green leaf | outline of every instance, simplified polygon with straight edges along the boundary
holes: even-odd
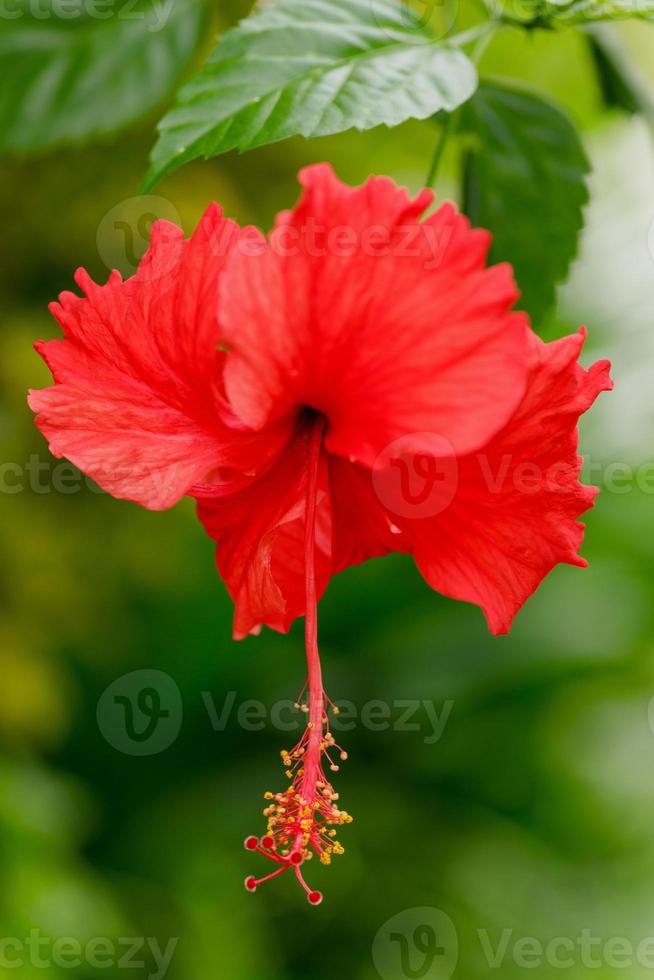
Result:
[[[53,0],[34,17],[34,0],[20,0],[11,6],[13,17],[0,21],[0,152],[25,154],[45,149],[58,144],[82,142],[118,130],[155,106],[165,97],[198,45],[205,11],[199,0],[155,0],[151,3],[107,0]]]
[[[535,94],[499,81],[483,81],[475,96],[464,110],[464,128],[475,134],[476,143],[467,156],[464,180],[464,209],[474,224],[488,228],[494,235],[491,256],[494,261],[508,261],[513,265],[522,295],[521,305],[538,322],[554,305],[556,284],[564,279],[576,254],[579,233],[583,225],[583,206],[589,200],[584,178],[590,168],[575,128],[559,108]]]
[[[498,17],[506,23],[528,27],[552,28],[559,26],[578,26],[608,21],[632,19],[651,20],[654,16],[654,0],[494,0],[495,4],[494,9]]]
[[[654,102],[646,82],[634,66],[611,26],[607,25],[596,25],[588,29],[589,41],[605,103],[609,107],[621,109],[631,114],[640,113],[654,119]]]
[[[400,0],[280,0],[257,12],[224,35],[201,72],[179,92],[176,104],[160,123],[160,135],[152,155],[152,165],[145,182],[146,189],[167,172],[188,161],[235,149],[246,150],[299,134],[309,139],[353,128],[364,130],[383,124],[393,127],[410,118],[425,119],[440,110],[452,111],[472,95],[478,83],[475,68],[465,54],[455,46],[439,41]]]
[[[654,0],[546,0],[544,16],[552,21],[557,21],[570,25],[578,25],[604,21],[631,19],[651,19],[654,14]]]

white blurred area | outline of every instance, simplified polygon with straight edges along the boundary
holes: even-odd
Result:
[[[613,362],[614,392],[598,400],[585,431],[585,450],[600,458],[637,463],[654,456],[654,122],[618,114],[587,136],[586,143],[594,169],[590,179],[591,196],[579,256],[569,281],[560,292],[560,314],[565,321],[585,323],[590,332],[589,348],[594,356],[606,356]],[[650,34],[654,53],[654,31]]]

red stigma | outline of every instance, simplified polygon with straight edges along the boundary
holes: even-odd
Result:
[[[256,836],[251,835],[246,838],[244,842],[244,846],[246,850],[256,850],[258,845],[258,840]]]
[[[321,904],[323,900],[323,896],[321,892],[317,891],[313,891],[308,894],[308,901],[313,905],[317,905]]]

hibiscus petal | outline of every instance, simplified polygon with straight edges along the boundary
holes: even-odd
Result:
[[[524,393],[527,367],[526,354],[527,317],[509,311],[518,295],[509,266],[485,267],[489,234],[471,230],[466,219],[447,204],[423,223],[417,220],[433,197],[425,191],[414,200],[387,178],[372,178],[356,189],[340,183],[327,165],[303,170],[304,195],[295,211],[282,214],[268,243],[262,237],[246,255],[241,248],[231,253],[221,285],[220,323],[231,353],[225,369],[225,387],[236,412],[255,429],[308,404],[328,417],[327,450],[369,466],[392,440],[414,434],[417,449],[421,433],[436,433],[448,439],[457,455],[479,448],[508,421]]]
[[[299,432],[269,471],[252,485],[224,500],[202,499],[198,500],[198,515],[210,537],[216,541],[216,564],[235,604],[234,635],[237,640],[257,631],[264,625],[285,633],[297,617],[304,615],[306,606],[305,533],[305,512],[308,475],[310,433],[305,430]],[[319,597],[325,591],[331,573],[332,529],[327,459],[324,452],[320,460],[316,515],[316,582]]]
[[[395,551],[411,551],[411,540],[390,518],[374,488],[371,471],[332,455],[329,461],[330,483],[334,529],[333,552],[333,569],[335,573],[353,565],[361,563],[373,557],[380,557]]]
[[[82,269],[75,276],[86,297],[65,293],[50,308],[63,329],[66,338],[34,345],[53,372],[55,386],[29,394],[29,403],[54,456],[66,456],[114,496],[133,500],[153,510],[171,506],[195,484],[209,478],[230,483],[230,473],[242,482],[242,472],[267,464],[288,435],[277,428],[269,438],[254,438],[226,407],[222,385],[223,352],[216,349],[219,337],[215,315],[219,280],[227,253],[241,231],[214,205],[208,209],[192,237],[186,242],[180,229],[164,221],[154,224],[151,245],[135,276],[125,282],[114,272],[104,287],[94,283]]]
[[[577,362],[586,334],[582,332],[547,345],[533,334],[530,340],[530,369],[528,387],[522,403],[509,423],[481,452],[459,460],[456,486],[449,495],[452,499],[433,497],[433,515],[414,519],[398,515],[397,522],[411,538],[416,563],[429,584],[444,595],[481,605],[492,633],[507,633],[515,614],[556,564],[587,565],[578,554],[585,527],[576,519],[591,507],[598,491],[578,482],[582,460],[577,454],[577,425],[579,416],[587,410],[601,391],[612,389],[608,362],[598,362],[586,372]]]

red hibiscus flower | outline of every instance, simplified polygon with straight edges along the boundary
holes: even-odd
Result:
[[[526,314],[511,311],[518,294],[509,265],[485,267],[490,238],[447,205],[420,221],[433,196],[426,190],[412,200],[388,178],[372,178],[356,189],[341,184],[327,165],[302,171],[303,196],[295,210],[281,214],[269,238],[224,219],[219,208],[211,206],[188,241],[177,227],[160,221],[153,228],[151,246],[134,277],[124,282],[116,272],[100,287],[80,270],[76,278],[85,298],[65,292],[51,309],[66,336],[36,346],[52,370],[55,386],[30,393],[29,402],[54,455],[67,457],[111,494],[159,511],[188,494],[198,499],[198,515],[217,547],[217,564],[235,605],[234,635],[241,638],[265,625],[284,632],[298,616],[305,615],[308,682],[297,704],[309,717],[300,743],[282,755],[290,783],[282,793],[267,793],[268,834],[244,842],[274,863],[276,869],[264,879],[246,878],[248,889],[291,868],[314,905],[322,898],[306,885],[301,865],[315,853],[324,864],[341,851],[335,828],[350,821],[327,777],[346,755],[333,741],[317,646],[317,601],[335,571],[394,550],[411,554],[431,587],[448,596],[481,605],[493,633],[507,632],[514,615],[556,563],[586,564],[578,555],[583,529],[577,518],[592,505],[596,490],[578,483],[577,419],[611,383],[606,361],[585,370],[578,364],[584,333],[546,345],[531,331]]]

